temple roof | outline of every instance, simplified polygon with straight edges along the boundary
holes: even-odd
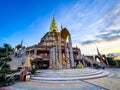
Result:
[[[50,25],[50,32],[54,31],[58,32],[58,30],[55,18],[53,17],[52,21]]]

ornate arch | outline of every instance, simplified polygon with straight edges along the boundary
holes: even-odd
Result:
[[[62,39],[66,42],[68,36],[70,36],[70,35],[69,31],[65,28],[63,28],[60,33]]]

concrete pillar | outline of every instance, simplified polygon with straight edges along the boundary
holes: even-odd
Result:
[[[60,34],[58,39],[59,47],[59,60],[62,60],[62,54],[61,41],[61,36]]]
[[[56,44],[58,44],[56,40],[55,43],[56,43],[55,47],[56,45],[55,50],[56,48],[55,52],[56,56],[55,54],[55,58],[58,62],[58,45]]]
[[[38,55],[37,54],[37,49],[34,49],[34,56]]]
[[[65,61],[67,61],[67,47],[66,42],[64,42],[65,48],[64,46],[65,52]]]
[[[53,67],[52,66],[55,62],[55,47],[54,47],[50,49],[50,59],[49,64],[49,68]]]
[[[69,44],[70,54],[71,66],[73,69],[75,65],[74,64],[74,59],[73,55],[72,44],[71,36],[70,34],[68,40],[69,38]]]

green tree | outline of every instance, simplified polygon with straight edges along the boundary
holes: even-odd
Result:
[[[3,47],[0,47],[0,73],[3,75],[9,71],[10,69],[10,67],[7,63],[11,61],[12,60],[9,55],[11,55],[9,54],[13,52],[13,48],[8,44],[4,44]]]
[[[1,81],[7,83],[5,82],[12,79],[7,79],[6,76],[6,74],[10,72],[10,70],[11,72],[10,67],[8,63],[9,62],[13,59],[10,58],[10,54],[13,52],[13,48],[8,44],[4,44],[1,48],[0,46],[0,78],[2,78],[2,80],[0,80]]]

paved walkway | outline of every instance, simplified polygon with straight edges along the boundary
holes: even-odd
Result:
[[[76,81],[70,82],[48,82],[50,83],[44,82],[36,82],[32,81],[24,82],[19,82],[11,86],[5,87],[0,89],[1,90],[120,90],[120,69],[116,68],[108,68],[110,69],[106,69],[104,70],[110,71],[110,75],[106,77],[101,78],[93,79],[82,81],[74,82]]]
[[[107,77],[99,78],[95,79],[85,80],[85,81],[101,86],[107,88],[111,90],[120,90],[120,68],[108,68],[110,69],[105,69],[109,71],[110,71],[110,75]]]
[[[53,83],[46,83],[34,82],[28,81],[30,82],[23,82],[17,83],[13,85],[8,87],[2,88],[0,90],[108,90],[106,89],[101,87],[91,84],[81,81],[82,82],[76,82],[72,83],[74,82],[70,83],[57,83],[51,82]]]

